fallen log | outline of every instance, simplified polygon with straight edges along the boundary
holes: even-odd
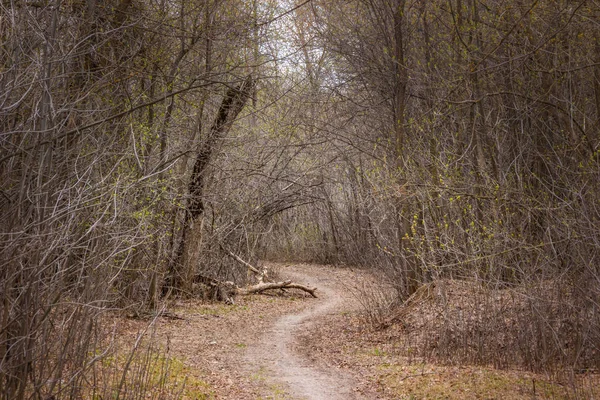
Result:
[[[242,288],[236,288],[236,294],[245,295],[256,293],[261,293],[267,290],[278,289],[298,289],[308,293],[316,298],[317,296],[315,293],[318,288],[310,288],[306,286],[295,283],[290,280],[286,280],[288,281],[276,282],[258,283],[258,284]]]
[[[222,301],[228,304],[234,304],[234,297],[237,287],[232,281],[221,281],[214,278],[198,274],[194,278],[193,282],[194,284],[194,291],[199,293],[204,300],[211,300]]]
[[[219,243],[220,248],[232,258],[236,261],[248,268],[251,271],[256,274],[257,279],[259,283],[262,283],[269,280],[268,275],[267,277],[268,272],[266,268],[263,268],[261,272],[259,269],[247,262],[237,255],[231,251],[229,249],[225,248],[223,244]]]

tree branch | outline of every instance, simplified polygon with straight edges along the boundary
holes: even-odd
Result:
[[[182,93],[192,90],[212,85],[216,83],[222,83],[220,82],[211,81],[196,85],[191,85],[185,88],[168,93],[153,100],[130,108],[126,110],[112,115],[84,126],[73,129],[63,133],[51,139],[40,142],[34,145],[15,152],[0,159],[0,164],[28,151],[32,150],[39,146],[52,143],[72,134],[79,133],[86,130],[125,116],[135,111],[158,103]]]
[[[310,288],[306,286],[294,283],[290,280],[285,281],[265,283],[260,283],[255,285],[243,288],[236,288],[236,294],[245,295],[256,293],[261,293],[267,290],[288,288],[291,289],[298,289],[308,293],[313,297],[317,298],[316,292],[317,288]]]

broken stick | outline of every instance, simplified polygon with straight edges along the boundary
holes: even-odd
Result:
[[[306,286],[295,283],[290,280],[286,280],[288,281],[277,282],[261,283],[243,288],[237,288],[235,293],[242,295],[246,295],[256,293],[262,293],[263,291],[275,289],[285,289],[283,288],[298,289],[304,291],[308,293],[312,296],[316,298],[317,296],[315,293],[318,288],[310,288]]]

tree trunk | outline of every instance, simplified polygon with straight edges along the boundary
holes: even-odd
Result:
[[[227,132],[243,108],[252,93],[255,83],[250,74],[239,87],[229,89],[223,99],[207,140],[201,145],[196,158],[188,186],[189,200],[187,211],[184,218],[182,238],[178,246],[175,259],[170,265],[166,281],[162,291],[165,295],[171,289],[183,292],[189,292],[194,271],[198,264],[200,253],[200,246],[202,235],[204,204],[203,200],[205,185],[205,171],[220,140]]]

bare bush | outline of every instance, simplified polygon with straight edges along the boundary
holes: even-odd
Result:
[[[399,0],[393,2],[356,0],[332,9],[321,3],[313,8],[313,46],[320,48],[324,58],[319,95],[331,97],[336,107],[323,107],[309,118],[311,131],[326,139],[319,156],[331,150],[328,145],[334,142],[333,161],[324,171],[319,201],[274,219],[267,254],[297,259],[334,260],[379,269],[407,307],[414,303],[414,295],[443,281],[467,287],[468,299],[434,300],[450,308],[418,329],[431,334],[428,344],[418,342],[418,351],[439,361],[488,363],[503,367],[516,365],[536,370],[553,369],[597,370],[600,325],[597,316],[600,291],[598,212],[600,172],[598,161],[600,104],[589,100],[599,98],[597,50],[586,38],[598,37],[598,27],[587,22],[598,11],[596,6],[571,7],[558,2],[526,5],[454,1],[415,4]],[[377,320],[389,301],[364,289]],[[458,310],[452,302],[463,302],[466,310]],[[298,102],[312,102],[298,95]]]
[[[204,122],[212,120],[228,84],[236,81],[244,48],[236,38],[246,35],[248,8],[235,6],[239,3],[109,1],[101,2],[48,1],[44,2],[4,2],[0,7],[0,182],[0,398],[82,398],[97,389],[91,384],[104,361],[115,355],[103,347],[102,317],[117,308],[132,311],[158,310],[160,291],[182,229],[178,217],[185,205],[190,153],[196,153],[198,143],[205,139]],[[147,349],[138,362],[118,366],[123,377],[112,376],[103,397],[142,398],[156,382],[148,381],[157,351],[149,345],[132,350],[131,354]],[[221,48],[210,42],[222,37]]]

